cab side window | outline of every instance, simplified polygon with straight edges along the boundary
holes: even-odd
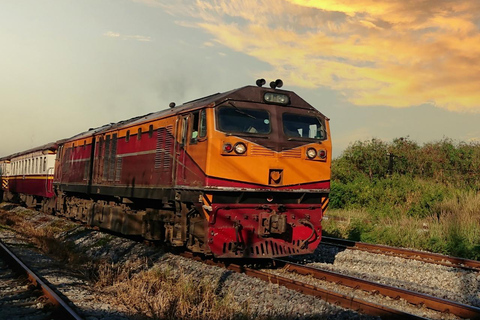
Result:
[[[199,133],[199,137],[202,138],[206,137],[207,133],[206,110],[201,110],[200,113]]]
[[[206,119],[206,112],[205,110],[201,110],[192,113],[191,119],[190,140],[190,144],[195,144],[197,143],[199,138],[205,138],[207,134]]]
[[[196,144],[198,140],[199,132],[198,133],[199,127],[199,112],[197,111],[192,113],[191,120],[190,140],[190,144]]]

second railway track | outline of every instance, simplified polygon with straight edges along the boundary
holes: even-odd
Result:
[[[342,239],[323,236],[322,239],[322,245],[331,245],[344,248],[388,255],[401,257],[420,261],[430,263],[463,269],[465,270],[480,271],[480,261],[473,260],[456,257],[442,255],[429,252],[393,247],[382,245],[372,244]]]
[[[380,294],[395,299],[403,299],[409,303],[420,307],[424,306],[428,308],[439,312],[452,314],[461,318],[476,319],[480,319],[480,308],[475,307],[452,301],[400,288],[358,278],[312,267],[305,266],[280,259],[276,260],[284,264],[285,270],[312,277],[319,280],[327,281],[353,288],[370,292],[374,294]]]
[[[0,305],[2,312],[0,316],[1,319],[15,319],[21,317],[28,317],[28,319],[37,319],[80,320],[82,319],[68,304],[66,300],[60,296],[43,280],[24,263],[0,240],[0,268],[2,275],[1,280],[2,286],[0,291],[2,297]]]

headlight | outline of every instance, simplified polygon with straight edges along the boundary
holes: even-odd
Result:
[[[232,145],[230,143],[226,143],[223,145],[223,149],[225,153],[226,152],[228,153],[232,151],[233,149]]]
[[[317,155],[317,151],[313,148],[308,148],[306,152],[307,157],[310,159],[314,159]]]
[[[290,101],[288,95],[284,94],[268,92],[264,94],[264,101],[268,103],[272,103],[284,105],[288,105]]]
[[[319,151],[318,155],[320,159],[325,159],[327,156],[327,151],[322,149],[322,150]]]
[[[247,148],[245,144],[241,142],[240,142],[236,144],[235,143],[234,149],[237,154],[244,154],[246,152]]]

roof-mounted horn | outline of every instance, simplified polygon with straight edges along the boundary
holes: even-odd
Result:
[[[278,79],[275,81],[270,82],[270,86],[272,89],[281,88],[283,85],[283,81],[280,79]]]
[[[261,78],[262,79],[257,79],[256,81],[256,85],[259,87],[261,87],[266,84],[266,83],[265,79]]]

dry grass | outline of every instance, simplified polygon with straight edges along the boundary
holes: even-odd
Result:
[[[48,217],[41,218],[35,217],[39,214],[32,210],[17,207],[15,211],[4,211],[0,216],[0,224],[9,226],[17,232],[29,239],[40,249],[45,253],[51,255],[64,262],[71,263],[81,263],[83,257],[73,251],[70,244],[61,242],[56,236],[61,232],[71,229],[76,225],[73,223]]]
[[[113,265],[105,262],[98,265],[98,274],[96,285],[106,292],[114,295],[132,313],[140,312],[151,318],[160,319],[249,319],[246,306],[241,306],[234,302],[233,295],[229,293],[223,296],[217,293],[217,284],[211,279],[196,279],[180,270],[154,268],[149,270],[146,269],[146,261],[136,260],[121,266]]]

